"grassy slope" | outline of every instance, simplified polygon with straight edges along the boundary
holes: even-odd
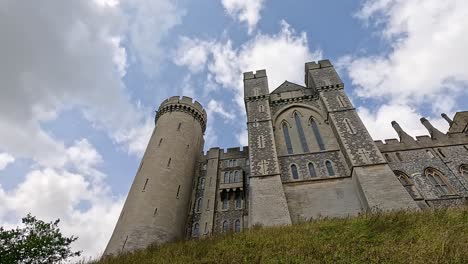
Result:
[[[100,264],[127,263],[234,263],[468,263],[468,208],[433,211],[428,211],[415,213],[401,212],[369,214],[347,219],[323,219],[286,227],[256,229],[237,234],[229,234],[208,239],[176,242],[121,256],[96,262]]]

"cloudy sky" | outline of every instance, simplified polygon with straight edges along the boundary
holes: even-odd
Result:
[[[74,248],[83,250],[85,256],[98,256],[103,250],[110,236],[153,127],[154,111],[162,100],[173,95],[188,95],[200,101],[209,113],[205,149],[218,145],[223,148],[246,145],[245,117],[242,99],[242,72],[266,68],[272,90],[285,80],[303,84],[304,62],[329,58],[340,72],[347,91],[374,139],[394,138],[397,134],[391,129],[390,122],[395,119],[413,136],[427,134],[418,119],[425,115],[438,128],[445,131],[448,125],[439,117],[442,111],[452,116],[456,111],[468,110],[468,2],[464,0],[335,0],[331,1],[307,0],[289,2],[268,0],[80,0],[46,0],[40,1],[0,0],[0,225],[14,228],[29,211],[43,220],[62,219],[61,226],[66,234],[80,236]]]

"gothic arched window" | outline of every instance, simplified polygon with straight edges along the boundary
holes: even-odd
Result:
[[[310,177],[314,177],[318,176],[316,174],[315,168],[313,164],[314,163],[310,163],[308,165],[309,175]]]
[[[413,180],[405,173],[401,171],[396,170],[394,173],[397,177],[401,184],[402,184],[412,197],[413,198],[417,198],[418,195],[416,190],[414,186]]]
[[[196,211],[199,212],[201,211],[202,205],[202,198],[198,198],[197,201]]]
[[[240,180],[239,175],[239,171],[235,171],[234,178],[234,182],[239,182]]]
[[[230,173],[226,172],[224,174],[224,183],[228,183],[229,181],[229,174]]]
[[[238,218],[235,222],[234,227],[235,232],[239,232],[241,231],[240,226],[240,221]]]
[[[442,195],[452,194],[453,192],[453,188],[449,185],[448,181],[444,175],[439,171],[433,168],[427,168],[424,173],[425,176],[437,191]]]
[[[193,229],[192,236],[196,237],[199,236],[199,224],[197,223],[195,223],[193,227]]]
[[[297,167],[295,164],[292,164],[291,167],[291,172],[293,179],[299,179],[299,177]]]
[[[293,150],[290,137],[289,132],[288,126],[286,122],[283,122],[282,126],[283,132],[284,137],[287,149],[288,154],[293,154]]]
[[[468,177],[468,165],[466,164],[462,164],[459,169],[462,176]]]
[[[229,174],[229,182],[231,182],[229,183],[234,182],[234,173],[232,170]]]
[[[295,122],[299,137],[301,142],[302,148],[304,152],[309,152],[308,146],[306,140],[302,125],[298,112],[295,112],[294,115]]]
[[[222,227],[222,232],[227,232],[228,230],[228,222],[226,219],[224,222],[223,220]]]
[[[325,163],[327,170],[329,176],[335,176],[335,174],[331,161],[328,161],[328,159]]]
[[[311,118],[310,123],[317,142],[320,150],[325,150],[325,147],[319,130],[318,126],[316,122],[313,118]]]

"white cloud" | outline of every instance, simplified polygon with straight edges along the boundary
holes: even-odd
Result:
[[[264,7],[264,0],[222,0],[222,3],[227,13],[232,17],[236,19],[240,22],[245,22],[248,27],[248,33],[250,34],[252,33],[261,17],[260,14],[261,9]]]
[[[7,166],[15,161],[15,158],[11,155],[7,153],[0,153],[0,170],[2,170],[6,168]]]
[[[213,117],[214,114],[217,114],[222,117],[225,121],[234,120],[235,116],[235,114],[231,112],[228,112],[223,106],[223,104],[213,99],[209,101],[209,102],[206,109],[207,115]]]
[[[383,42],[389,45],[389,50],[379,54],[356,56],[346,56],[341,59],[339,64],[346,69],[354,86],[356,95],[362,98],[368,98],[378,104],[385,100],[387,104],[373,109],[361,109],[360,113],[365,123],[370,129],[374,137],[379,138],[390,136],[386,130],[390,128],[390,122],[394,119],[405,124],[408,130],[414,135],[425,133],[419,121],[423,107],[430,109],[433,116],[433,122],[446,129],[446,125],[438,115],[442,112],[452,113],[460,108],[460,99],[467,95],[468,77],[468,55],[465,51],[468,41],[468,2],[460,0],[439,1],[435,0],[420,1],[416,0],[366,0],[356,16],[369,25],[375,25]]]
[[[223,88],[235,93],[234,100],[242,114],[244,109],[243,94],[243,72],[263,69],[267,70],[270,92],[286,80],[296,82],[300,84],[304,82],[303,71],[305,61],[313,61],[321,59],[323,53],[319,50],[309,51],[308,40],[305,32],[297,33],[283,20],[280,31],[274,35],[258,34],[238,48],[233,48],[231,40],[219,41],[182,38],[175,53],[174,62],[180,66],[187,66],[193,74],[201,74],[203,69],[207,68],[207,86],[210,92],[218,84]],[[238,135],[241,144],[245,144],[245,137]],[[185,50],[194,51],[191,56],[186,56]],[[242,129],[239,134],[246,133]],[[191,57],[200,58],[196,60]]]
[[[113,197],[108,186],[101,180],[106,176],[94,167],[102,162],[102,157],[87,140],[81,139],[67,149],[66,163],[70,167],[59,169],[47,167],[34,169],[27,174],[23,182],[19,183],[13,190],[4,190],[0,184],[0,222],[2,226],[13,227],[19,225],[19,219],[29,213],[43,220],[49,221],[61,218],[60,227],[67,236],[74,235],[80,237],[73,245],[73,250],[83,250],[83,255],[95,257],[102,253],[114,227],[123,204],[123,197],[117,198]]]

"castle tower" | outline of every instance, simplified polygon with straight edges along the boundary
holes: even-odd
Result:
[[[193,102],[191,98],[175,96],[165,100],[160,106],[155,116],[155,127],[144,155],[111,238],[103,255],[109,255],[144,248],[154,243],[163,243],[184,237],[186,216],[188,214],[193,182],[195,167],[203,149],[204,141],[203,136],[206,126],[206,112],[197,101]]]

